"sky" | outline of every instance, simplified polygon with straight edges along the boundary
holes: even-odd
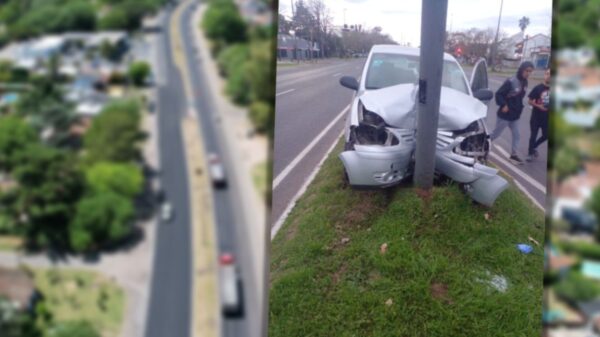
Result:
[[[392,1],[388,0],[324,0],[326,6],[330,9],[334,25],[344,25],[344,15],[347,25],[360,24],[369,28],[379,26],[383,28],[383,33],[389,34],[397,43],[409,43],[413,46],[420,46],[421,1],[409,0]],[[504,0],[503,3],[500,30],[512,35],[520,31],[518,24],[519,19],[524,16],[530,17],[530,24],[524,33],[531,36],[539,33],[550,35],[551,28],[552,0]],[[484,29],[490,27],[496,29],[501,0],[448,0],[448,8],[446,30],[459,31],[474,28]],[[291,0],[279,0],[279,12],[288,17],[291,16]]]

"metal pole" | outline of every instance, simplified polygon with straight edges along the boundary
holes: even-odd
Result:
[[[495,67],[495,62],[497,50],[497,46],[498,40],[499,30],[501,19],[503,3],[503,0],[501,0],[501,3],[496,32],[493,46],[492,50],[492,54],[490,58],[490,64],[494,69]]]
[[[445,34],[448,0],[422,0],[421,33],[418,105],[415,160],[415,175],[414,180],[417,188],[428,190],[433,186],[433,182],[435,163],[435,156],[441,89],[443,65],[443,58],[445,39]]]

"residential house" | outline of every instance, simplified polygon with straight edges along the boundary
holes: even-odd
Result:
[[[303,60],[319,57],[319,45],[315,42],[311,44],[311,42],[295,36],[278,33],[277,56],[277,60],[285,60],[289,61],[298,59]]]
[[[533,36],[523,36],[523,32],[519,32],[509,37],[504,39],[499,42],[498,51],[499,55],[503,55],[507,61],[512,60],[517,63],[524,61],[532,61],[536,68],[546,68],[550,66],[551,43],[551,39],[549,36],[542,34],[537,34]]]
[[[551,43],[551,39],[549,36],[542,34],[537,34],[531,37],[527,36],[522,42],[522,60],[530,61],[534,64],[536,68],[541,68],[543,69],[549,67],[550,63]]]
[[[551,215],[553,219],[561,219],[564,209],[574,208],[579,209],[583,209],[585,204],[592,194],[593,190],[600,184],[600,162],[591,161],[584,163],[584,169],[577,174],[566,179],[561,183],[554,186],[552,190],[553,198],[553,207]]]

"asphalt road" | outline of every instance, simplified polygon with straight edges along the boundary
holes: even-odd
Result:
[[[161,181],[166,197],[172,204],[175,211],[175,218],[171,223],[163,224],[157,230],[157,238],[146,331],[146,337],[190,336],[192,283],[191,266],[191,236],[187,173],[181,131],[181,119],[191,105],[197,110],[202,126],[201,131],[206,152],[218,153],[223,160],[227,171],[228,164],[227,157],[220,147],[219,135],[215,132],[216,114],[208,95],[203,95],[206,91],[206,83],[195,64],[197,60],[191,43],[192,35],[189,29],[191,22],[191,7],[187,7],[179,23],[183,38],[194,95],[193,103],[186,97],[181,76],[172,59],[169,29],[172,14],[168,11],[162,21],[158,47],[160,60],[157,75],[163,74],[157,81],[157,99],[161,163]],[[245,254],[247,248],[242,240],[237,240],[237,226],[243,225],[234,203],[236,196],[233,188],[213,190],[213,201],[217,230],[219,252],[232,252],[237,259],[245,289],[253,289],[252,278],[249,274],[252,268],[246,268],[250,254]],[[222,319],[222,337],[245,337],[248,323],[246,318]],[[252,307],[255,299],[248,290],[244,295],[246,308]]]
[[[316,167],[343,131],[345,117],[335,120],[350,102],[354,92],[339,85],[339,78],[344,75],[359,77],[366,58],[352,60],[326,60],[316,64],[304,64],[292,66],[279,67],[277,72],[274,159],[274,182],[272,222],[275,226],[291,203],[301,191],[307,180],[314,172]],[[543,144],[538,149],[540,156],[535,162],[516,167],[507,160],[510,149],[510,133],[508,129],[494,143],[491,160],[519,183],[539,206],[545,205],[546,167],[547,145]],[[527,146],[530,133],[529,128],[530,108],[526,107],[522,116],[520,129],[521,137],[519,150],[524,158],[527,153]],[[491,132],[495,125],[497,106],[492,101],[488,108],[487,125]],[[490,74],[489,79],[490,89],[496,90],[505,78]],[[531,80],[528,91],[540,81]],[[465,69],[468,78],[470,78],[470,69]],[[324,135],[318,142],[314,142],[320,135]]]
[[[173,206],[175,219],[170,223],[160,223],[157,229],[153,271],[150,294],[150,300],[146,325],[146,337],[190,336],[191,302],[191,262],[191,240],[188,184],[184,152],[181,134],[181,119],[185,106],[184,92],[180,75],[175,67],[171,56],[168,29],[171,14],[167,13],[161,20],[162,32],[158,39],[158,48],[163,69],[160,73],[169,74],[163,78],[157,78],[157,94],[159,147],[161,162],[160,180],[166,197]]]
[[[240,204],[241,195],[233,179],[229,179],[227,188],[213,190],[213,200],[219,251],[221,253],[230,252],[235,256],[243,286],[244,316],[236,318],[224,318],[222,322],[222,337],[242,337],[251,336],[248,332],[252,323],[251,318],[258,310],[251,310],[257,306],[254,290],[259,286],[254,284],[255,279],[252,275],[252,263],[247,240],[242,235],[243,231],[241,227],[245,224],[241,208],[236,206]],[[200,70],[198,62],[202,62],[194,46],[194,37],[192,29],[198,29],[198,24],[192,21],[192,16],[195,5],[188,5],[183,12],[180,27],[183,37],[184,51],[187,56],[187,66],[194,95],[193,105],[198,114],[206,153],[215,153],[220,157],[225,167],[225,172],[232,172],[233,165],[230,161],[230,156],[223,137],[217,130],[221,128],[219,113],[215,108],[215,104],[208,93],[209,89],[207,80]]]

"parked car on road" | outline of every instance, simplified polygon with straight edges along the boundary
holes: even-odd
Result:
[[[209,153],[208,158],[210,175],[214,186],[223,188],[227,185],[227,181],[224,167],[218,155],[214,153]]]
[[[234,257],[231,253],[225,253],[220,256],[219,266],[220,286],[220,294],[223,314],[226,316],[239,316],[243,314],[242,309],[241,286],[241,282],[235,262]]]
[[[371,49],[359,81],[346,75],[340,79],[340,84],[355,91],[345,128],[345,150],[340,154],[348,183],[355,187],[387,187],[395,185],[411,175],[415,142],[419,86],[419,49],[392,45],[376,45]],[[487,65],[482,58],[475,66],[469,82],[462,68],[453,56],[444,53],[439,120],[437,133],[436,172],[459,183],[474,200],[485,205],[492,205],[499,194],[508,187],[507,181],[498,175],[498,170],[485,165],[490,148],[489,132],[485,122],[487,114],[487,104],[493,97],[493,92],[488,89]]]

